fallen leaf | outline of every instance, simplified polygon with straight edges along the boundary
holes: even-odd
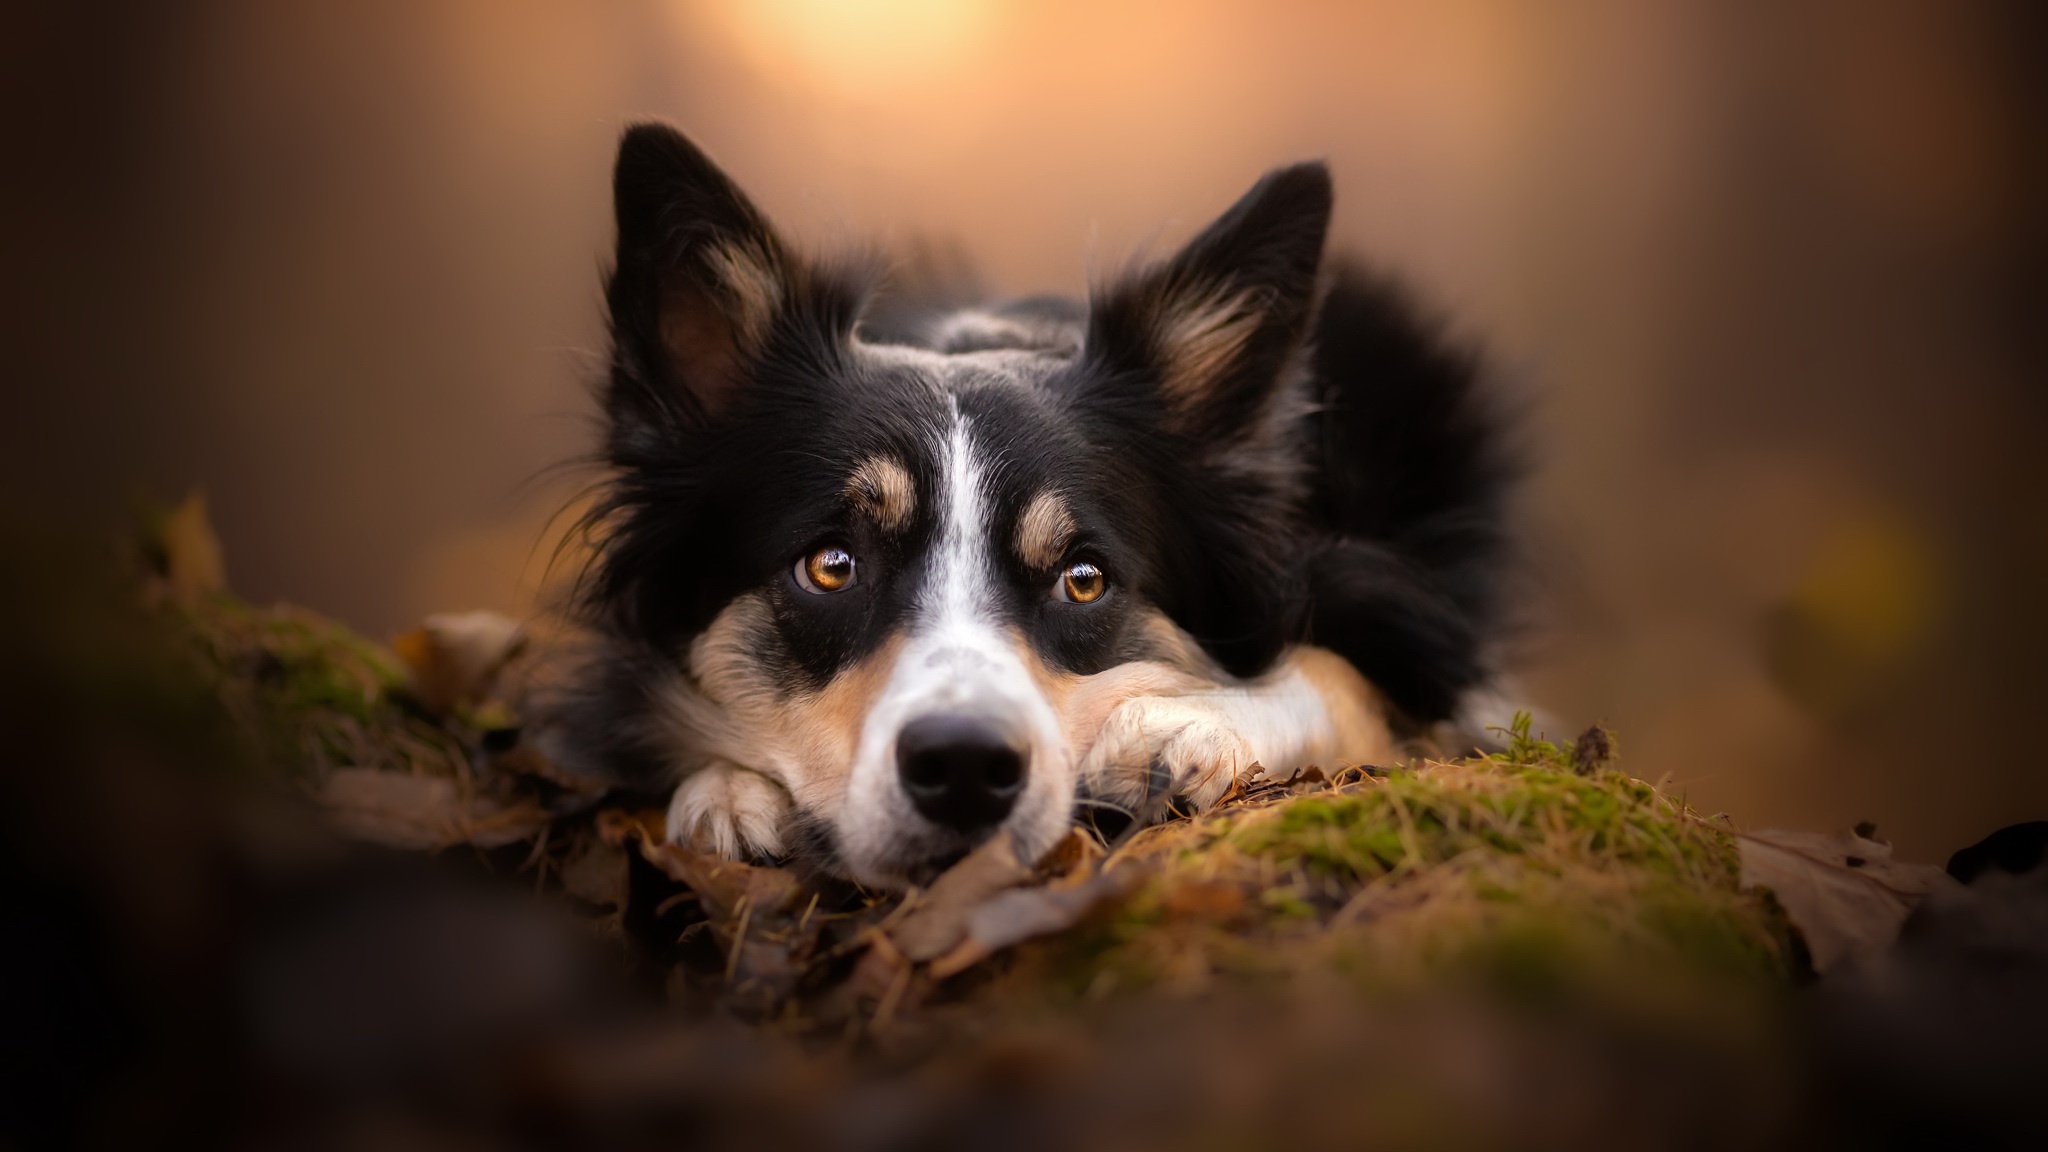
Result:
[[[603,909],[616,909],[624,906],[628,897],[629,862],[624,850],[619,846],[606,843],[601,839],[591,839],[562,867],[561,880],[563,890],[572,897]]]
[[[1012,839],[1006,830],[988,840],[939,877],[906,916],[888,932],[893,943],[906,956],[917,963],[931,960],[949,951],[966,935],[968,918],[976,907],[995,893],[1028,882],[1032,871],[1018,860]]]
[[[1244,889],[1240,885],[1223,880],[1191,880],[1171,886],[1162,896],[1162,910],[1168,918],[1224,922],[1237,917],[1243,910],[1246,902]]]
[[[1778,830],[1738,834],[1742,889],[1763,888],[1771,892],[1805,942],[1816,973],[1825,973],[1843,962],[1873,956],[1892,945],[1910,912],[1931,889],[1954,886],[1954,880],[1937,867],[1893,861],[1889,845],[1857,835]]]
[[[1229,785],[1221,796],[1212,804],[1212,809],[1220,809],[1241,799],[1252,784],[1267,774],[1264,766],[1255,762],[1233,777]]]
[[[1139,873],[1133,868],[1098,873],[1081,883],[1063,888],[1016,888],[998,892],[974,908],[968,916],[963,940],[930,964],[933,977],[943,980],[1003,950],[1029,939],[1068,930],[1100,906],[1121,898],[1132,888]]]
[[[1590,726],[1579,735],[1572,745],[1572,761],[1574,769],[1578,775],[1590,775],[1614,759],[1613,738],[1606,728],[1596,723]]]
[[[222,545],[212,525],[203,493],[194,491],[162,521],[160,541],[165,582],[172,599],[190,605],[205,596],[225,591],[227,586]]]
[[[604,781],[567,772],[541,751],[536,742],[514,732],[515,738],[509,748],[494,751],[487,733],[485,742],[486,762],[491,772],[514,777],[527,777],[553,786],[563,792],[566,803],[551,804],[557,811],[577,809],[602,797],[609,787]]]
[[[761,917],[777,916],[789,912],[805,892],[794,873],[784,869],[758,867],[696,851],[692,847],[666,842],[663,814],[653,810],[634,813],[608,809],[598,815],[598,831],[602,841],[619,847],[637,840],[641,856],[671,879],[691,887],[714,920],[730,920],[745,912]]]
[[[1072,828],[1041,857],[1035,867],[1036,871],[1054,885],[1071,880],[1078,881],[1092,874],[1094,865],[1106,855],[1102,843],[1094,836],[1078,826]]]
[[[411,673],[413,694],[429,712],[440,716],[458,707],[476,705],[489,697],[501,671],[526,645],[525,631],[517,621],[492,611],[430,615],[418,629],[395,638],[391,646]]]
[[[623,846],[636,840],[658,844],[664,835],[665,815],[661,810],[649,808],[636,811],[606,809],[598,814],[596,828],[604,842],[617,846]]]
[[[547,825],[548,817],[530,798],[507,803],[485,795],[466,795],[454,779],[359,768],[342,768],[330,772],[316,793],[316,800],[345,833],[356,839],[396,848],[431,850],[465,843],[491,849],[531,838]]]
[[[727,957],[724,976],[729,1001],[750,1015],[766,1016],[793,994],[805,974],[819,937],[820,923],[808,916],[795,915],[810,894],[793,872],[728,860],[666,841],[663,814],[651,810],[635,813],[610,810],[599,813],[597,824],[600,842],[619,848],[636,841],[642,858],[693,892],[707,915],[710,932]]]
[[[803,891],[794,873],[783,869],[759,867],[702,853],[682,844],[641,840],[641,855],[671,878],[693,889],[714,920],[731,920],[745,913],[755,917],[777,916],[790,911]]]
[[[878,1004],[889,998],[892,989],[898,989],[909,977],[912,964],[890,941],[886,933],[874,929],[868,936],[870,945],[860,956],[843,987],[843,994],[856,1001],[862,999]]]

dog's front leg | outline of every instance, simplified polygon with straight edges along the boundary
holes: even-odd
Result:
[[[728,859],[780,856],[785,850],[784,829],[793,804],[788,793],[780,784],[758,773],[726,762],[714,762],[693,773],[675,789],[667,814],[666,830],[669,841],[690,845]]]
[[[1179,796],[1198,809],[1209,807],[1255,764],[1281,777],[1312,764],[1383,762],[1395,751],[1378,694],[1346,661],[1323,649],[1296,648],[1266,676],[1239,684],[1184,687],[1170,692],[1133,695],[1112,705],[1081,761],[1080,787],[1091,796],[1141,814],[1154,811],[1159,802]]]

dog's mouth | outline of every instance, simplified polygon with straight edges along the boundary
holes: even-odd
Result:
[[[894,859],[881,862],[870,870],[886,876],[888,887],[897,888],[907,887],[928,888],[941,876],[955,867],[1000,832],[998,828],[991,828],[973,837],[953,837],[942,843],[932,844],[924,851],[907,851]]]
[[[942,876],[969,858],[995,838],[1005,834],[1005,826],[997,825],[970,835],[957,835],[900,843],[898,850],[880,858],[857,861],[845,855],[837,855],[832,862],[833,869],[845,878],[869,889],[898,890],[906,888],[928,889]]]
[[[927,888],[942,875],[950,870],[968,856],[971,849],[962,848],[938,855],[906,869],[905,878],[910,885],[920,888]]]

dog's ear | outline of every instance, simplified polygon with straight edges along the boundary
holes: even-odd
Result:
[[[703,426],[734,401],[750,360],[762,353],[788,303],[797,269],[783,242],[743,192],[699,148],[666,124],[637,124],[621,140],[613,181],[618,250],[607,292],[615,355],[607,405],[617,439]]]
[[[1305,163],[1270,171],[1241,199],[1167,261],[1141,270],[1095,295],[1086,342],[1091,362],[1117,379],[1145,381],[1154,391],[1162,420],[1169,429],[1197,438],[1228,437],[1254,424],[1300,342],[1310,318],[1332,202],[1331,180],[1323,163]]]

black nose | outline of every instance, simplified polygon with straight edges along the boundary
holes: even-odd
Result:
[[[912,720],[897,737],[897,757],[902,785],[919,812],[934,823],[966,832],[998,824],[1010,811],[1025,782],[1026,754],[1021,743],[987,720],[971,716],[936,714]]]

